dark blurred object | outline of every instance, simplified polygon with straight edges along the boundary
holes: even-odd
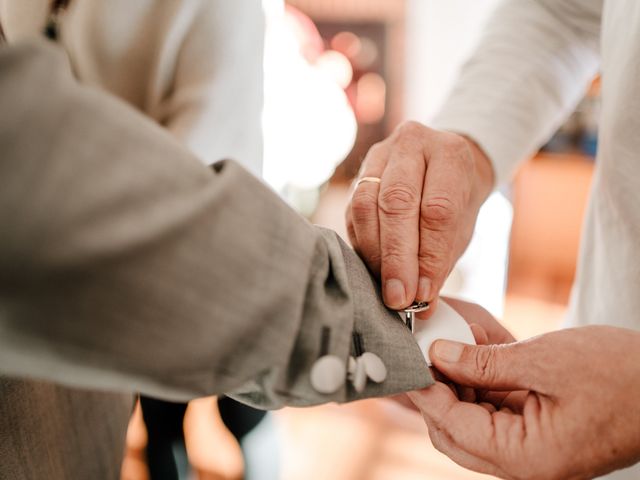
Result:
[[[183,419],[187,408],[187,403],[177,403],[141,396],[140,399],[144,421],[147,429],[148,438],[146,454],[149,473],[151,480],[179,480],[178,466],[173,454],[174,444],[184,447]]]
[[[186,476],[178,473],[189,469],[186,460],[186,452],[183,425],[188,404],[167,401],[141,396],[140,401],[144,422],[147,428],[148,438],[146,450],[148,467],[151,480],[178,480]],[[223,422],[239,443],[254,428],[259,424],[266,415],[265,411],[257,410],[235,401],[227,397],[219,397],[218,406]],[[174,448],[185,453],[183,461],[178,462],[174,452]]]
[[[239,443],[249,433],[259,424],[266,415],[266,411],[254,409],[232,399],[226,396],[218,397],[218,408],[222,419],[226,427],[233,435]]]

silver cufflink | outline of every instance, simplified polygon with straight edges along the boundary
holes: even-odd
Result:
[[[404,313],[404,318],[405,324],[410,331],[414,334],[415,314],[425,311],[429,309],[429,302],[416,302],[401,311]]]

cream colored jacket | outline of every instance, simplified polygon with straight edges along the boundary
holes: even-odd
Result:
[[[261,176],[263,147],[260,121],[263,101],[263,66],[264,18],[260,0],[225,1],[221,0],[72,0],[69,9],[62,16],[60,42],[67,52],[75,74],[82,83],[100,87],[125,100],[168,129],[207,164],[225,158],[232,158],[239,161],[257,176]],[[50,0],[0,0],[0,17],[9,43],[40,36],[49,10]]]

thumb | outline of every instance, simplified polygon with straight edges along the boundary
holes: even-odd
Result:
[[[492,345],[478,346],[443,340],[437,340],[431,347],[429,355],[434,366],[452,381],[461,385],[477,388],[497,391],[512,390],[535,390],[538,382],[535,356],[532,348],[526,343],[515,343],[503,345]]]

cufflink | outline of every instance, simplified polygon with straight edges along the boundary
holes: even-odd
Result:
[[[321,342],[319,358],[314,363],[311,369],[310,376],[310,381],[313,388],[318,392],[324,394],[332,394],[339,390],[342,385],[344,385],[346,377],[346,367],[344,362],[337,356],[328,354],[330,337],[330,329],[326,326],[322,328],[321,337]]]
[[[387,371],[386,367],[380,357],[373,353],[369,352],[364,352],[360,358],[364,364],[367,377],[371,380],[376,383],[381,383],[385,381],[387,376]]]
[[[387,376],[387,371],[386,367],[379,356],[370,352],[366,352],[357,358],[349,357],[348,368],[348,377],[357,393],[361,393],[366,386],[367,378],[375,383],[381,383],[385,381]]]
[[[324,394],[331,394],[336,392],[344,385],[347,380],[351,382],[356,392],[361,393],[365,388],[368,380],[378,383],[384,382],[387,377],[387,369],[380,357],[372,352],[365,352],[361,335],[357,332],[352,333],[353,348],[355,355],[348,358],[347,365],[337,356],[328,354],[330,331],[328,327],[323,327],[322,332],[319,358],[314,363],[310,372],[310,384],[318,392]]]
[[[339,390],[341,386],[345,384],[346,371],[344,363],[339,357],[332,355],[326,355],[319,358],[312,367],[310,375],[311,386],[320,393],[325,394],[332,394]]]
[[[357,393],[361,393],[366,386],[367,379],[377,383],[381,383],[385,381],[387,376],[387,369],[380,357],[370,351],[365,353],[361,335],[357,332],[353,332],[353,341],[356,357],[350,357],[348,363],[348,377]]]
[[[416,302],[401,311],[404,313],[404,320],[405,324],[410,331],[414,334],[415,326],[415,314],[421,312],[425,311],[429,309],[429,302]]]
[[[349,363],[348,378],[351,382],[356,392],[361,393],[365,388],[367,379],[366,368],[365,364],[361,357],[353,358],[355,357],[349,357]]]

